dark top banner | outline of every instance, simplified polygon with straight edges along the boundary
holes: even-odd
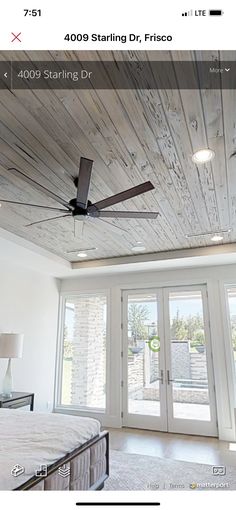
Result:
[[[87,61],[17,61],[7,62],[0,62],[0,89],[20,89],[138,89],[236,89],[236,61],[215,62],[209,61]]]

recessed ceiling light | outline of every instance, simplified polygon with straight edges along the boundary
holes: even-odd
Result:
[[[131,248],[133,252],[142,252],[146,250],[146,247],[139,244],[136,246],[134,246]]]
[[[215,233],[211,239],[213,242],[217,242],[223,240],[223,235],[221,234],[216,233],[216,235]]]
[[[87,253],[83,252],[79,252],[78,254],[77,252],[77,257],[82,258],[86,258],[88,256]]]
[[[215,153],[212,149],[208,148],[204,148],[206,149],[201,149],[195,152],[192,157],[192,161],[196,164],[202,164],[206,163],[210,161],[214,158],[215,154]]]

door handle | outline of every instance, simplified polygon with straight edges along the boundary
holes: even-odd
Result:
[[[160,377],[157,378],[157,380],[158,380],[162,383],[160,384],[164,384],[164,370],[161,370],[160,373],[161,374]]]
[[[170,379],[170,370],[167,370],[167,383],[169,386],[171,382],[174,382],[174,379]]]
[[[161,370],[161,377],[160,379],[161,381],[162,386],[164,382],[164,370]]]

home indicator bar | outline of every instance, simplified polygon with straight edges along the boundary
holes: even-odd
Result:
[[[91,502],[77,502],[76,505],[79,506],[124,506],[139,506],[137,507],[144,506],[160,506],[160,502]]]

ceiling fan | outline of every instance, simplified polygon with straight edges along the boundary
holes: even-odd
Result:
[[[145,211],[141,212],[137,211],[117,211],[106,209],[109,207],[147,192],[155,188],[149,180],[143,183],[99,201],[93,204],[88,198],[92,171],[93,161],[81,156],[78,177],[72,178],[77,190],[76,197],[67,202],[55,193],[49,190],[42,185],[32,179],[16,168],[9,168],[8,171],[20,177],[25,181],[57,202],[62,205],[65,209],[53,207],[1,199],[0,202],[10,203],[18,205],[22,205],[66,213],[59,216],[55,216],[25,225],[30,226],[41,223],[51,221],[57,219],[71,216],[76,219],[95,218],[102,219],[106,218],[155,219],[160,214],[159,212]]]

